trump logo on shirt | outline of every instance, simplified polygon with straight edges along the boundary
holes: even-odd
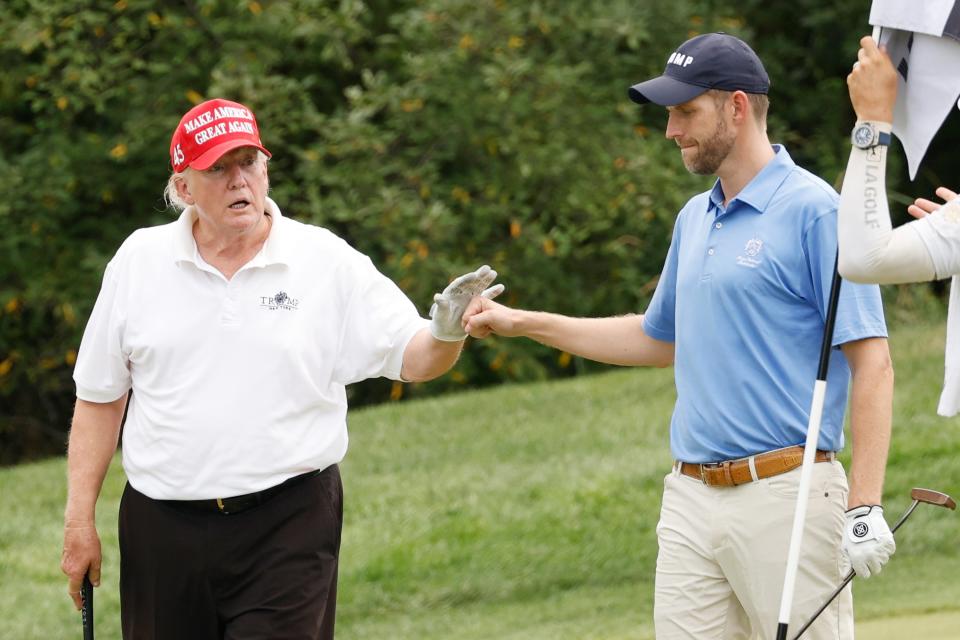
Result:
[[[260,296],[261,307],[271,310],[285,309],[286,310],[296,310],[300,300],[290,297],[285,291],[281,291],[271,296]]]

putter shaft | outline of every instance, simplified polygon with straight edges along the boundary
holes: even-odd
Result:
[[[891,533],[895,533],[914,511],[920,502],[955,510],[956,506],[955,501],[948,495],[928,489],[915,488],[911,491],[912,503],[891,528]],[[793,638],[792,640],[798,640],[802,635],[852,580],[855,575],[855,571],[851,569],[841,584],[836,588],[822,605],[810,618]]]

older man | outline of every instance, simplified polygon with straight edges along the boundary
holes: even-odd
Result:
[[[692,37],[669,56],[663,75],[631,87],[633,101],[663,105],[670,112],[665,135],[676,142],[687,170],[719,178],[711,190],[693,197],[680,211],[657,289],[645,314],[602,318],[577,318],[511,309],[488,300],[473,300],[463,319],[471,335],[524,336],[590,359],[621,365],[675,366],[677,400],[670,427],[671,449],[676,462],[665,480],[660,523],[654,611],[657,639],[707,639],[763,637],[775,628],[814,384],[836,251],[836,194],[829,186],[794,163],[784,147],[770,144],[766,130],[769,80],[760,59],[746,43],[728,34],[716,33]],[[844,284],[833,342],[843,352],[832,359],[809,508],[793,616],[799,623],[841,579],[844,554],[860,572],[878,571],[894,548],[880,505],[890,429],[892,373],[878,288]],[[849,590],[807,633],[811,639],[853,638]],[[853,458],[849,485],[835,452],[843,447],[844,408],[852,372]],[[868,520],[870,536],[844,539],[844,530]]]
[[[343,492],[337,465],[347,450],[345,385],[374,376],[421,382],[444,374],[458,358],[465,335],[459,322],[463,309],[474,295],[496,296],[503,285],[488,288],[497,274],[487,266],[461,277],[436,296],[430,320],[422,319],[406,296],[365,257],[329,231],[284,217],[268,194],[267,149],[262,145],[254,113],[239,103],[218,99],[202,103],[182,117],[169,146],[172,170],[166,197],[183,212],[176,222],[132,233],[107,266],[100,294],[85,331],[76,366],[77,401],[69,445],[63,568],[76,607],[83,575],[100,582],[101,547],[94,521],[95,504],[117,441],[128,396],[132,392],[123,433],[123,462],[128,482],[120,505],[121,615],[125,639],[333,638]]]

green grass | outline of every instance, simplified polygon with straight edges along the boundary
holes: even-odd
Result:
[[[353,412],[350,419],[351,449],[343,466],[346,502],[337,636],[346,639],[640,639],[652,637],[652,589],[656,549],[655,528],[663,475],[669,466],[668,421],[674,398],[671,370],[621,370],[571,380],[511,386]],[[45,639],[78,636],[80,620],[66,597],[66,582],[58,570],[64,490],[64,460],[56,459],[0,471],[0,639]],[[942,373],[942,326],[900,329],[893,341],[897,378],[894,440],[885,497],[890,521],[909,504],[909,489],[918,485],[960,495],[960,422],[934,416]],[[960,607],[960,549],[957,544],[960,518],[945,510],[920,507],[898,535],[898,553],[879,577],[856,583],[856,603],[862,637],[876,637],[862,629],[887,627],[890,618],[945,611],[939,616],[909,618],[910,637],[939,638],[934,629]],[[100,638],[118,638],[116,511],[124,476],[116,460],[107,480],[97,517],[106,552],[103,585],[97,592],[97,624]]]

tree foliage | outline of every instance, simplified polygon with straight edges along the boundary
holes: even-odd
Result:
[[[330,228],[367,254],[426,312],[431,299],[452,277],[486,262],[495,267],[507,285],[506,302],[576,315],[603,315],[642,311],[654,288],[678,207],[710,181],[685,173],[673,142],[663,138],[663,109],[635,106],[625,97],[628,85],[659,73],[676,44],[699,31],[726,30],[747,37],[765,60],[773,80],[772,131],[806,164],[831,181],[844,164],[851,121],[843,80],[865,23],[866,7],[809,0],[782,6],[753,0],[721,8],[708,1],[473,0],[105,1],[7,0],[0,9],[0,133],[0,185],[6,197],[0,204],[0,459],[19,458],[31,432],[62,433],[73,403],[72,363],[107,260],[134,228],[171,221],[160,194],[168,172],[168,139],[181,114],[202,100],[219,95],[244,102],[256,111],[271,160],[272,196],[288,215]],[[351,391],[355,402],[438,392],[446,388],[573,373],[585,364],[527,341],[490,340],[470,345],[452,374],[437,382],[409,387],[366,383]]]

